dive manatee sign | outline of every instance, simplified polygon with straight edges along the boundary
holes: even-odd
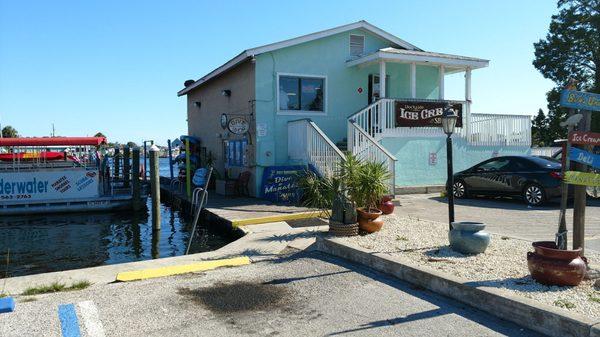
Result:
[[[7,202],[22,201],[49,201],[78,199],[96,197],[99,195],[98,186],[99,175],[97,170],[88,170],[83,169],[69,170],[14,172],[4,172],[0,173],[0,204]]]
[[[307,169],[315,172],[315,169],[311,165],[307,166],[299,165],[294,165],[290,166],[269,166],[264,168],[262,180],[261,192],[262,198],[275,202],[294,203],[300,199],[301,193],[298,183],[298,179]]]
[[[560,106],[568,108],[585,110],[596,111],[600,111],[600,94],[591,93],[572,90],[562,90],[560,100]]]
[[[441,117],[447,104],[446,102],[414,101],[395,101],[395,127],[441,127]],[[458,117],[456,124],[456,127],[462,127],[462,104],[458,103],[452,103],[450,106]]]

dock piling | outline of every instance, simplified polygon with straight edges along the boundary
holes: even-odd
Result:
[[[113,176],[115,180],[118,180],[120,175],[120,151],[119,147],[115,147],[114,155],[113,160],[113,164],[114,172]]]
[[[160,225],[161,221],[160,216],[160,192],[159,169],[159,149],[156,145],[152,145],[149,151],[150,161],[150,183],[151,187],[152,209],[152,219],[153,229],[157,230],[160,229]]]
[[[141,197],[141,183],[139,173],[140,175],[140,148],[136,146],[132,150],[132,196],[133,210],[138,211],[142,208]]]
[[[123,150],[123,179],[124,185],[122,185],[126,188],[129,188],[130,186],[131,163],[131,157],[130,148],[129,146],[125,146]]]

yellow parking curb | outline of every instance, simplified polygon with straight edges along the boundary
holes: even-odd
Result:
[[[116,280],[125,282],[139,280],[175,275],[188,273],[215,269],[221,267],[225,267],[247,265],[251,263],[251,262],[248,256],[243,256],[235,258],[205,261],[184,265],[180,265],[134,271],[123,272],[117,274]]]
[[[273,222],[292,220],[315,218],[319,217],[323,215],[320,211],[310,211],[308,212],[287,213],[285,214],[277,215],[261,217],[244,219],[236,220],[231,220],[232,226],[235,227],[268,223]]]

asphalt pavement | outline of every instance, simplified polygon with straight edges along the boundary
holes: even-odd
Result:
[[[206,272],[127,283],[99,284],[85,290],[17,298],[16,310],[12,313],[0,314],[0,336],[80,336],[120,336],[396,336],[540,336],[535,333],[477,310],[363,267],[316,252],[300,252],[245,266],[221,269]]]
[[[455,200],[455,221],[477,221],[486,223],[488,231],[504,235],[523,238],[532,241],[548,240],[553,241],[558,228],[560,204],[558,199],[549,202],[542,206],[536,207],[527,206],[523,201],[515,199],[499,198],[471,198]],[[446,198],[441,198],[439,194],[399,195],[401,206],[395,208],[395,213],[402,216],[408,215],[422,219],[444,222],[448,222],[448,207]],[[600,200],[588,198],[586,209],[585,242],[585,248],[600,251]],[[568,206],[566,217],[569,234],[568,241],[570,247],[572,243],[572,200]]]

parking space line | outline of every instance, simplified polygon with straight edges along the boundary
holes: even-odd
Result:
[[[92,337],[105,337],[104,329],[101,320],[100,322],[98,311],[96,305],[91,301],[84,301],[78,303],[82,320],[84,324],[87,336]]]
[[[58,314],[61,325],[61,331],[63,337],[81,337],[81,334],[74,304],[64,304],[58,306]]]

